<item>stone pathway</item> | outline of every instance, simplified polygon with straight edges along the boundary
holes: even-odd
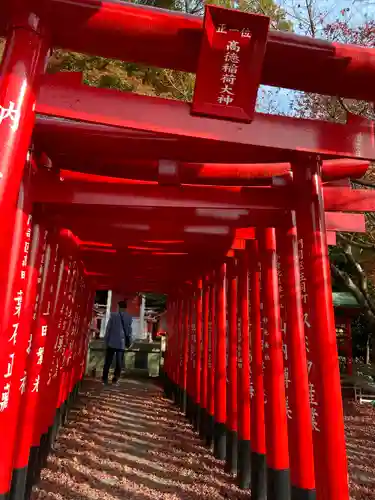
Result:
[[[163,397],[161,389],[148,380],[141,381],[122,379],[120,387],[103,389],[99,381],[92,380],[85,383],[85,392],[80,396],[81,407],[71,411],[68,425],[61,430],[54,451],[49,458],[47,467],[42,473],[42,481],[35,489],[31,500],[113,500],[134,499],[138,500],[159,499],[173,500],[182,499],[196,500],[209,499],[244,499],[250,497],[249,493],[238,490],[232,478],[223,472],[223,467],[201,443],[181,414]],[[355,500],[375,500],[375,409],[368,405],[349,403],[344,408],[350,483],[350,499]]]
[[[59,500],[65,499],[76,500],[165,499],[169,500],[184,499],[198,500],[207,499],[234,499],[249,498],[249,494],[238,489],[231,477],[223,472],[223,467],[201,443],[185,420],[171,404],[163,398],[161,390],[150,381],[137,381],[124,379],[119,388],[102,388],[97,381],[88,382],[81,409],[72,410],[68,425],[61,430],[55,448],[49,459],[47,468],[42,472],[42,480],[33,493],[32,500],[48,499]]]

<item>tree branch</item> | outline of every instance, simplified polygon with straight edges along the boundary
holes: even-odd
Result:
[[[355,273],[358,279],[359,285],[355,285],[348,274],[347,276],[362,295],[367,307],[372,313],[375,319],[375,306],[369,293],[368,292],[368,282],[366,274],[360,263],[356,261],[352,253],[351,244],[346,238],[339,234],[339,240],[344,253],[347,259],[349,264]]]
[[[313,17],[312,5],[312,1],[310,0],[306,0],[306,6],[308,15],[308,19],[312,37],[315,38],[316,36],[316,28],[315,23]]]
[[[354,111],[350,109],[349,108],[346,104],[342,97],[338,96],[337,95],[337,100],[341,106],[346,112],[346,113],[358,116],[362,116],[367,119],[374,120],[374,118],[373,114],[369,112],[368,105],[367,103],[363,104],[362,109]]]
[[[362,186],[367,187],[374,189],[375,189],[375,184],[372,183],[367,181],[359,180],[356,179],[352,181],[352,183],[357,184]]]
[[[337,99],[339,103],[346,113],[351,114],[353,114],[344,101],[342,97],[338,96]]]
[[[345,237],[342,233],[337,233],[337,237],[338,239],[343,241],[345,244],[349,244],[358,248],[365,249],[370,249],[375,250],[375,244],[370,244],[362,242],[359,242],[355,240],[350,240]],[[342,246],[343,250],[345,249]]]

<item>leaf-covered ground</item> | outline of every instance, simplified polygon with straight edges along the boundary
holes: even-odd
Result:
[[[351,498],[355,500],[371,500],[375,499],[375,409],[369,404],[358,404],[350,403],[345,406],[345,418],[346,438],[349,473]]]
[[[161,390],[151,382],[122,380],[120,387],[101,390],[98,383],[90,383],[82,402],[86,403],[81,409],[71,413],[69,423],[61,431],[53,453],[49,459],[47,468],[42,472],[42,480],[33,494],[32,500],[48,499],[52,500],[113,500],[132,499],[136,500],[159,499],[171,500],[184,499],[188,500],[217,499],[241,499],[249,496],[237,488],[231,478],[223,472],[222,466],[201,443],[182,416],[162,396]]]
[[[222,466],[201,443],[183,417],[163,398],[160,388],[148,381],[122,380],[120,388],[102,389],[98,381],[89,381],[81,398],[81,407],[71,411],[69,422],[61,431],[54,451],[50,456],[47,467],[42,473],[42,480],[33,493],[32,500],[48,499],[53,500],[119,500],[124,498],[137,500],[160,499],[174,500],[231,499],[249,498],[249,493],[238,490],[232,478],[223,472]],[[375,500],[375,411],[371,406],[347,404],[345,408],[351,496],[353,500]]]

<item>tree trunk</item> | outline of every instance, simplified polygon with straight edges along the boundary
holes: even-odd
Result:
[[[369,365],[370,363],[370,335],[368,335],[366,345],[366,356],[365,361],[366,365]]]

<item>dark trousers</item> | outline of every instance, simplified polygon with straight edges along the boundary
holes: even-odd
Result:
[[[123,365],[124,350],[119,350],[109,347],[108,346],[106,350],[105,361],[103,371],[103,382],[108,383],[108,376],[110,368],[111,367],[114,355],[116,356],[115,363],[115,369],[113,378],[113,382],[116,382],[120,377]]]

